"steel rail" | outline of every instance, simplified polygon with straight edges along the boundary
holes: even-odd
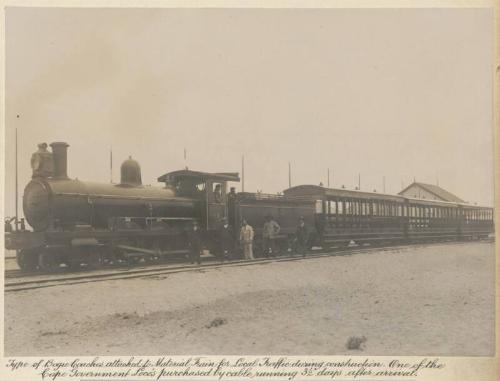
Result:
[[[483,240],[479,241],[426,243],[421,243],[392,246],[362,248],[356,247],[344,248],[333,251],[318,250],[309,253],[304,257],[297,255],[286,255],[268,258],[260,258],[253,260],[234,260],[226,262],[221,262],[218,260],[202,265],[186,265],[174,266],[170,265],[164,266],[151,266],[147,268],[116,269],[111,271],[101,270],[97,272],[68,276],[66,275],[50,277],[29,279],[18,281],[5,281],[4,292],[12,292],[37,289],[62,285],[69,285],[101,281],[127,279],[156,276],[185,272],[200,271],[225,267],[249,266],[253,265],[302,260],[375,252],[383,252],[432,246],[464,245],[476,243],[488,243],[492,240]]]

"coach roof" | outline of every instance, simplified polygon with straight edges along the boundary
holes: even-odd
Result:
[[[195,178],[203,180],[227,181],[238,182],[240,181],[239,174],[235,172],[211,173],[196,171],[185,169],[186,170],[181,170],[170,172],[158,177],[157,182],[166,182],[174,180],[178,178]]]
[[[403,202],[406,198],[402,196],[385,194],[381,193],[356,190],[330,188],[314,185],[300,185],[284,190],[285,196],[303,196],[326,197],[339,197],[346,198],[369,199],[376,199]]]

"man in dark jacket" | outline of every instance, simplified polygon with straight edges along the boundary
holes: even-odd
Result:
[[[227,218],[223,218],[219,230],[220,253],[223,260],[230,260],[233,258],[233,254],[235,246],[234,237],[234,233],[232,227],[228,223]]]
[[[193,264],[196,260],[197,264],[201,264],[201,258],[200,258],[202,247],[202,241],[201,232],[198,225],[196,221],[193,221],[191,228],[188,232],[189,255],[190,263]]]
[[[299,224],[296,230],[296,252],[304,257],[305,257],[307,249],[309,234],[308,229],[306,225],[303,217],[300,217],[299,222]]]

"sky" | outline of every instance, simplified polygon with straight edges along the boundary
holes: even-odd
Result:
[[[212,172],[241,171],[241,156],[245,155],[245,191],[279,192],[288,187],[288,165],[290,161],[292,185],[327,183],[327,172],[330,168],[330,186],[354,189],[361,175],[361,189],[381,192],[384,176],[387,193],[396,193],[415,180],[439,185],[463,199],[483,205],[493,206],[492,52],[493,39],[492,11],[484,9],[147,9],[80,9],[6,8],[5,214],[14,215],[14,130],[18,128],[19,194],[31,178],[30,158],[40,142],[64,141],[68,143],[68,175],[74,179],[110,182],[110,149],[113,153],[113,181],[119,182],[119,165],[130,155],[141,163],[143,184],[161,185],[155,179],[164,173],[184,168]]]

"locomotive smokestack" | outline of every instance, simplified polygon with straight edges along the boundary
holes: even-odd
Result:
[[[64,142],[54,142],[50,144],[52,149],[54,164],[54,178],[63,179],[68,178],[67,173],[67,148],[70,146]]]

